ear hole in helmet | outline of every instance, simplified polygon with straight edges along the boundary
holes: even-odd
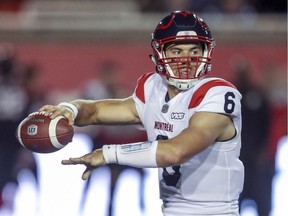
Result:
[[[156,41],[154,40],[152,41],[152,45],[155,49],[159,49],[160,48],[160,44]]]
[[[164,71],[164,67],[161,65],[157,65],[157,70],[163,72]]]

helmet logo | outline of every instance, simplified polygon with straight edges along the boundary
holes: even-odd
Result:
[[[179,31],[177,34],[177,36],[197,36],[197,33],[194,31]]]

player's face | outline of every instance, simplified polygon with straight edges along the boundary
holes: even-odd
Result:
[[[175,76],[184,79],[188,79],[193,78],[198,67],[200,63],[198,58],[193,58],[196,57],[202,57],[203,55],[203,50],[201,44],[193,44],[189,43],[191,44],[172,44],[167,47],[165,52],[167,60],[166,63],[168,63],[172,70]]]

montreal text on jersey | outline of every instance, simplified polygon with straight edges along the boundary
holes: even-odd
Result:
[[[171,132],[173,132],[173,125],[168,123],[161,122],[155,121],[154,128],[154,129],[163,130]]]

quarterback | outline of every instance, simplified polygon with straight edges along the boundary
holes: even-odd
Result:
[[[148,140],[144,142],[121,144],[114,143],[105,145],[101,148],[77,158],[70,158],[61,162],[65,165],[81,164],[87,167],[81,178],[87,179],[96,167],[111,163],[139,167],[158,168],[159,174],[160,197],[163,201],[162,211],[164,216],[190,216],[211,215],[218,216],[239,215],[238,201],[239,195],[242,191],[244,170],[242,163],[239,159],[241,144],[241,95],[234,85],[223,79],[206,76],[211,70],[211,59],[215,43],[208,26],[200,17],[190,11],[175,11],[163,18],[156,27],[152,37],[151,45],[153,50],[151,58],[156,67],[155,72],[143,74],[138,80],[134,93],[130,97],[123,99],[85,100],[80,99],[61,103],[57,105],[45,105],[39,109],[54,118],[60,115],[66,116],[71,124],[76,126],[126,124],[139,124],[143,125],[147,133]]]

